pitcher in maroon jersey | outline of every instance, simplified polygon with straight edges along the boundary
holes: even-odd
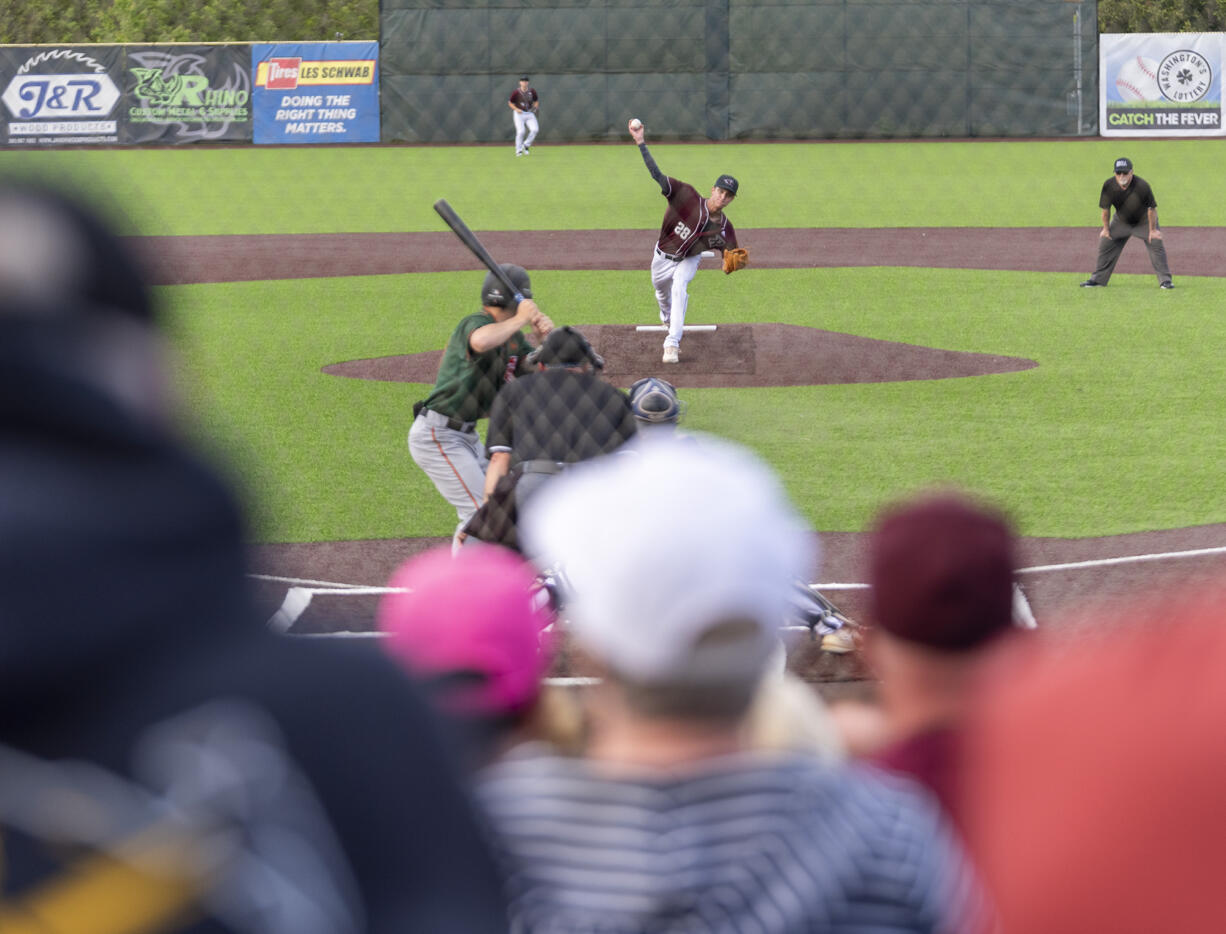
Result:
[[[704,251],[724,251],[738,246],[733,225],[722,211],[736,196],[740,184],[733,176],[725,174],[716,179],[709,197],[705,197],[693,186],[662,174],[644,143],[645,131],[641,125],[630,124],[628,131],[638,146],[648,170],[668,202],[651,265],[652,281],[659,307],[660,320],[669,330],[663,346],[663,363],[677,363],[688,301],[688,285],[695,275]]]

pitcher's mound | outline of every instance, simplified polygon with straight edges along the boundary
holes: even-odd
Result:
[[[749,387],[835,384],[952,378],[1021,371],[1038,366],[1034,360],[1000,355],[953,351],[872,339],[812,328],[772,323],[718,325],[715,331],[694,331],[685,333],[677,365],[662,362],[663,331],[640,332],[628,325],[578,326],[606,362],[605,373],[609,381],[624,387],[645,376],[662,376],[678,387]],[[428,383],[434,383],[442,350],[417,354],[350,361],[324,367],[325,373],[352,378]]]

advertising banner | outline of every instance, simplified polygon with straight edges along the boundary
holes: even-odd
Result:
[[[121,122],[121,141],[125,143],[158,143],[175,144],[222,140],[251,141],[252,135],[250,45],[205,46],[126,46],[123,114]]]
[[[379,142],[380,122],[378,91],[378,42],[354,42],[255,44],[250,55],[253,80],[253,134],[255,144],[266,144]]]
[[[0,145],[18,147],[114,144],[119,142],[119,123],[123,54],[123,46],[93,46],[81,47],[0,47]]]
[[[1221,74],[1225,33],[1164,33],[1160,34],[1101,34],[1100,39],[1100,132],[1102,136],[1223,136]]]

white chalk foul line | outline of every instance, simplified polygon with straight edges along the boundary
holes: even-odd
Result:
[[[1226,546],[1219,546],[1174,552],[1169,552],[1098,559],[1067,563],[1037,566],[1020,569],[1016,573],[1036,573],[1072,570],[1125,564],[1198,557],[1226,554]]]
[[[289,588],[281,607],[269,618],[268,625],[277,631],[286,632],[307,608],[315,595],[376,595],[397,592],[404,592],[402,588],[375,587],[252,574],[255,579],[294,584]],[[1087,569],[1166,560],[1175,560],[1226,554],[1226,545],[1189,550],[1133,555],[1027,567],[1017,570],[1017,574],[1033,574]],[[1022,625],[1031,628],[1036,624],[1028,602],[1019,588],[1015,588],[1014,599],[1015,614]],[[869,584],[854,582],[825,582],[808,585],[818,591],[848,591],[868,589]],[[354,637],[369,635],[364,633],[352,633]],[[334,633],[317,635],[342,635]]]
[[[333,582],[263,574],[248,574],[253,579],[277,583],[285,583],[293,585],[312,587],[337,588],[347,591],[351,589],[368,589],[363,585],[355,585],[337,582]]]

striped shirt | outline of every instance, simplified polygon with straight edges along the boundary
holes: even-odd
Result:
[[[516,759],[495,766],[484,775],[478,790],[504,871],[514,934],[704,934],[800,934],[804,932],[929,932],[962,930],[972,908],[983,909],[959,848],[927,794],[907,782],[864,767],[832,768],[810,757],[740,755],[709,761],[689,772],[633,778],[603,775],[599,764],[551,756]]]

